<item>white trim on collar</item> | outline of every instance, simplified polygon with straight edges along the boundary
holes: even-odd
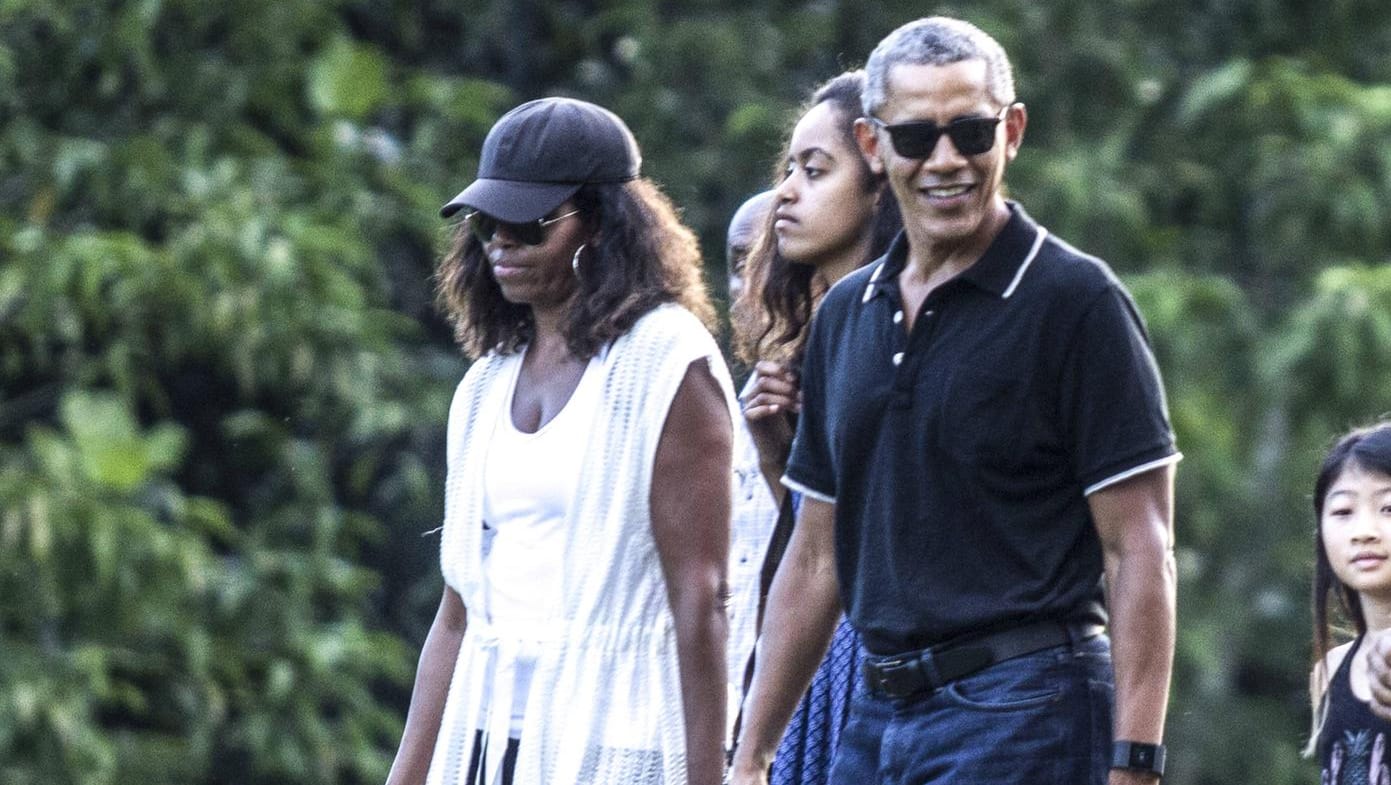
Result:
[[[872,274],[869,282],[862,297],[862,304],[866,303],[872,298],[878,281],[884,268],[886,261],[881,261]]]
[[[1018,269],[1014,278],[1011,283],[1001,295],[1002,299],[1008,299],[1014,292],[1026,271],[1037,256],[1048,233],[1044,227],[1039,226],[1032,248]]]

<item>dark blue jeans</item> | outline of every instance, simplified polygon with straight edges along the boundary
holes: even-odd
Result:
[[[1114,685],[1108,638],[1101,636],[1007,660],[948,684],[939,690],[904,699],[892,699],[873,695],[860,683],[832,770],[829,785],[1105,785],[1109,767]]]

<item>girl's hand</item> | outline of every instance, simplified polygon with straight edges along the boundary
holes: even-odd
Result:
[[[760,457],[760,463],[767,467],[784,467],[794,434],[789,414],[799,412],[801,407],[799,381],[791,371],[780,364],[769,361],[761,361],[756,364],[752,381],[741,399],[741,405],[748,428]]]

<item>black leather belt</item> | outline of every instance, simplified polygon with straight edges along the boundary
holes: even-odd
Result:
[[[1068,624],[1052,621],[1026,624],[958,642],[952,642],[905,654],[882,657],[871,655],[862,662],[862,671],[870,691],[876,695],[892,698],[907,698],[924,691],[934,691],[955,680],[962,678],[999,662],[1068,643],[1076,643],[1101,634],[1105,629],[1099,624]]]

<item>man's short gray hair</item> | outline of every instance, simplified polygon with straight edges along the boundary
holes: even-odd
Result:
[[[1004,50],[996,40],[973,24],[949,17],[929,17],[905,24],[893,31],[876,46],[866,62],[867,82],[862,101],[866,115],[874,116],[887,100],[887,84],[890,70],[897,65],[946,65],[967,60],[979,59],[985,62],[987,86],[992,98],[1004,105],[1012,104],[1016,99],[1011,65]]]

